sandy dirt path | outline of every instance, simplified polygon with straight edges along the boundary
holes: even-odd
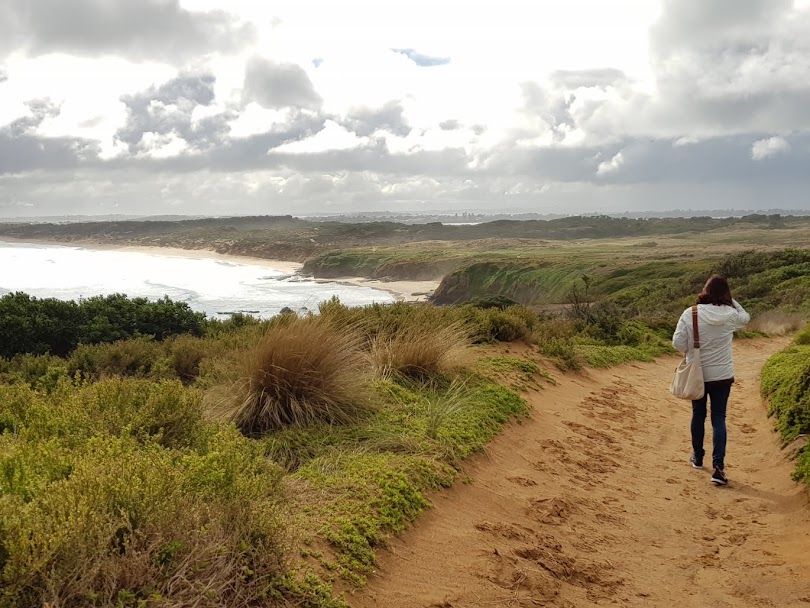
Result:
[[[677,359],[668,357],[652,364],[633,364],[580,376],[558,376],[558,385],[529,396],[534,412],[528,421],[510,426],[470,468],[471,482],[433,497],[435,508],[423,516],[415,527],[390,543],[366,589],[347,597],[353,608],[383,607],[434,608],[626,605],[673,607],[810,607],[810,502],[807,491],[790,480],[793,465],[784,459],[758,393],[759,371],[769,355],[787,345],[785,339],[737,342],[735,348],[737,381],[729,404],[727,473],[732,483],[725,489],[712,486],[709,472],[690,468],[689,404],[670,397],[666,390]],[[707,450],[710,454],[710,424],[707,420]]]

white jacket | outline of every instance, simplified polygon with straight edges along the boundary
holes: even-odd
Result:
[[[700,341],[700,352],[704,381],[708,382],[733,378],[734,374],[732,352],[732,334],[750,322],[751,316],[733,299],[734,306],[703,304],[698,305],[698,325]],[[681,353],[687,353],[687,360],[691,359],[693,348],[692,307],[684,311],[680,318],[672,340],[673,347]]]

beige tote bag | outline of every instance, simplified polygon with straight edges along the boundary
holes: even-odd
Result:
[[[698,306],[692,306],[692,317],[694,344],[693,355],[688,364],[686,354],[676,370],[675,375],[670,387],[670,392],[676,397],[689,400],[699,400],[705,395],[705,388],[700,353],[700,345],[698,323]]]

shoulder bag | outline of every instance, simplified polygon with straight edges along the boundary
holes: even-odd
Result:
[[[670,387],[670,392],[676,397],[688,400],[699,400],[705,395],[705,388],[700,353],[700,342],[698,324],[698,306],[692,306],[692,319],[694,346],[691,360],[687,363],[687,352],[675,372],[675,375]]]

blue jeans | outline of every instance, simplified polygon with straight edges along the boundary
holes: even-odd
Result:
[[[712,462],[713,466],[723,469],[727,442],[726,417],[727,404],[733,380],[727,381],[711,382],[705,383],[705,396],[699,400],[692,401],[692,410],[691,431],[693,452],[698,462],[702,462],[704,454],[703,444],[705,431],[704,426],[707,413],[707,399],[711,404],[711,419],[713,431],[713,445]]]

